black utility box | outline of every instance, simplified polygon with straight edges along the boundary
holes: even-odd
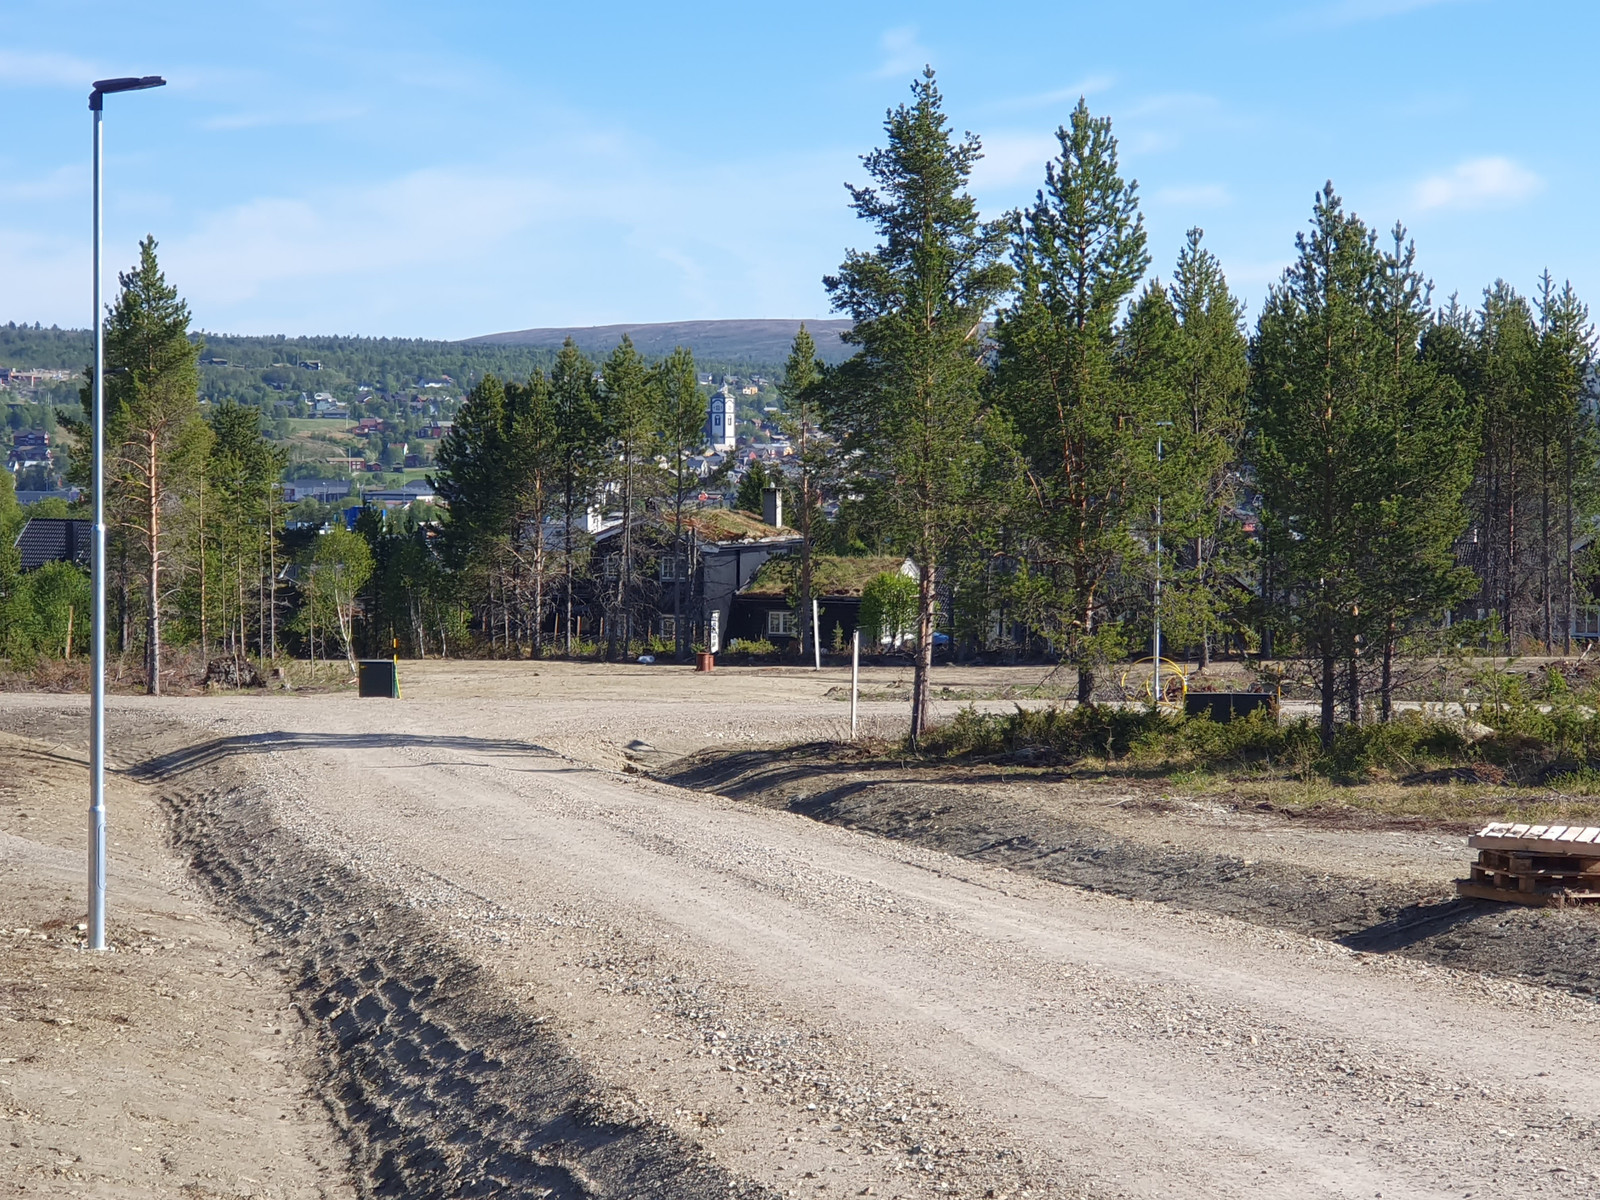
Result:
[[[1276,695],[1264,692],[1189,692],[1185,699],[1185,714],[1194,718],[1205,714],[1214,723],[1226,723],[1235,718],[1242,718],[1259,709],[1265,709],[1276,718],[1278,708]]]
[[[361,660],[358,665],[358,691],[360,697],[377,697],[400,698],[397,666],[392,660]]]

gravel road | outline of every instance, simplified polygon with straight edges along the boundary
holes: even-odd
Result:
[[[540,696],[487,697],[416,686],[400,704],[279,696],[114,702],[113,757],[167,798],[178,842],[217,894],[279,950],[302,1009],[320,1026],[328,1072],[321,1091],[354,1150],[363,1193],[549,1195],[1456,1197],[1508,1192],[1587,1197],[1600,1190],[1600,1008],[1580,998],[1171,907],[1082,892],[966,860],[606,769],[604,764],[728,740],[813,736],[838,720],[837,705],[756,678],[708,696],[678,675],[669,688],[600,698],[574,676]],[[4,720],[36,726],[73,719],[59,697],[6,697]]]

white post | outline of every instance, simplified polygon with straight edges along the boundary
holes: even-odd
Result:
[[[104,357],[101,289],[102,219],[102,113],[98,93],[93,99],[92,265],[93,341],[94,352],[91,449],[92,459],[93,519],[91,541],[92,604],[91,663],[90,796],[88,866],[88,946],[95,951],[105,949],[106,881],[106,814],[104,796],[105,733],[104,729],[106,612],[105,607],[104,420]]]
[[[820,658],[821,654],[820,639],[820,628],[819,601],[814,597],[812,601],[812,620],[814,651],[814,669],[820,672]]]
[[[852,668],[851,679],[850,712],[851,740],[855,740],[857,733],[860,633],[859,627],[853,632],[852,641]]]

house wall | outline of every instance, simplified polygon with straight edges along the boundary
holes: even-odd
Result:
[[[766,638],[777,644],[788,644],[793,638],[769,636],[767,632],[767,613],[771,611],[791,611],[782,598],[742,596],[734,599],[726,637],[748,641]],[[825,649],[831,647],[834,624],[840,625],[847,644],[858,624],[861,601],[859,597],[826,597],[819,601],[819,623],[822,633],[822,642]]]

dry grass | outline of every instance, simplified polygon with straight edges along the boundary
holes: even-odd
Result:
[[[1301,778],[1266,775],[1230,776],[1194,772],[1169,775],[1164,782],[1170,787],[1247,809],[1265,809],[1291,816],[1362,823],[1395,822],[1461,829],[1475,828],[1494,820],[1600,824],[1600,797],[1578,795],[1548,787],[1520,787],[1457,783],[1410,785],[1390,780],[1339,784],[1323,777]]]

